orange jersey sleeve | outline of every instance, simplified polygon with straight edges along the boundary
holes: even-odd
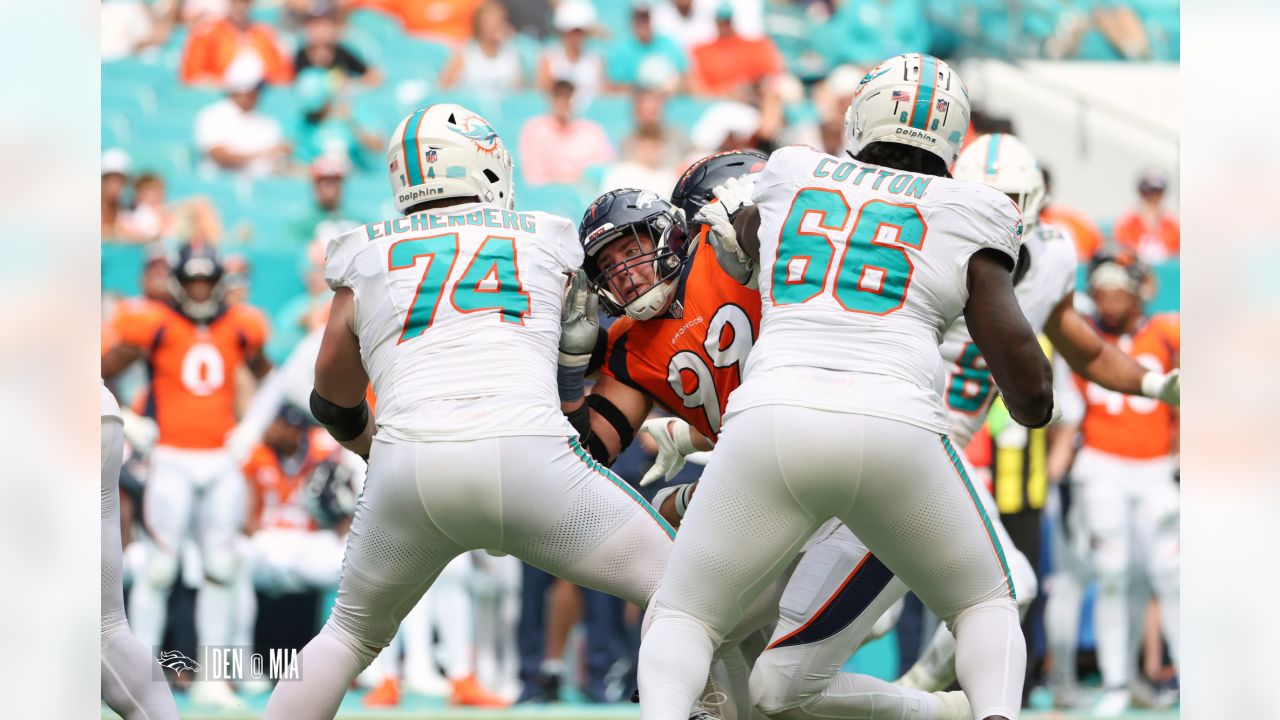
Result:
[[[1077,376],[1076,380],[1087,404],[1081,428],[1085,446],[1104,452],[1133,459],[1147,459],[1166,456],[1173,452],[1173,440],[1176,429],[1176,417],[1172,408],[1156,399],[1126,395],[1106,389]],[[1116,344],[1141,364],[1151,369],[1166,372],[1178,366],[1179,340],[1179,321],[1176,315],[1162,315],[1149,319],[1132,335],[1117,337],[1103,335],[1108,341]]]
[[[729,395],[740,385],[745,362],[759,331],[760,307],[759,294],[738,284],[722,271],[709,244],[700,242],[679,285],[671,314],[641,322],[625,318],[616,322],[609,332],[609,345],[602,373],[638,389],[709,438],[717,438]]]
[[[264,314],[259,310],[251,306],[240,304],[229,309],[227,315],[235,324],[241,338],[243,338],[244,348],[243,354],[247,358],[253,357],[262,351],[269,337],[269,324]]]
[[[111,344],[122,343],[148,350],[153,346],[169,312],[163,305],[150,300],[136,299],[123,301],[119,304],[105,333]]]

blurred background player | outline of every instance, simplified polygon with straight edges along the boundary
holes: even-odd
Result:
[[[341,568],[344,542],[358,491],[363,482],[363,463],[342,448],[301,409],[287,402],[262,436],[262,442],[251,453],[242,469],[251,489],[249,496],[250,510],[245,530],[248,540],[238,596],[239,624],[236,644],[251,645],[256,614],[256,590],[271,595],[336,588]]]
[[[123,576],[118,484],[124,451],[124,428],[119,405],[104,383],[101,389],[102,456],[101,475],[101,614],[100,618],[102,694],[108,705],[126,720],[178,720],[178,711],[167,683],[161,681],[161,670],[149,647],[140,641],[130,632],[125,613],[122,582]]]
[[[1074,492],[1093,570],[1099,582],[1095,619],[1099,660],[1105,692],[1094,712],[1102,717],[1122,714],[1129,706],[1134,664],[1131,638],[1142,629],[1131,621],[1127,600],[1130,584],[1136,580],[1148,582],[1159,603],[1162,630],[1175,666],[1179,659],[1179,492],[1175,477],[1178,436],[1177,409],[1149,398],[1122,395],[1081,377],[1076,378],[1087,405],[1081,428],[1083,443],[1073,469]],[[1130,256],[1103,256],[1095,263],[1089,277],[1089,290],[1097,311],[1093,321],[1106,340],[1152,371],[1166,373],[1179,367],[1180,327],[1177,314],[1147,316],[1142,305],[1146,270]]]
[[[196,539],[204,578],[198,594],[196,621],[198,643],[206,645],[228,645],[233,641],[235,616],[233,587],[241,561],[235,540],[246,517],[246,480],[223,445],[227,434],[236,424],[234,376],[242,364],[260,379],[271,369],[261,351],[267,337],[267,325],[258,311],[244,304],[228,306],[223,302],[223,267],[218,253],[210,246],[184,245],[173,258],[172,302],[144,299],[122,302],[112,323],[115,342],[102,356],[102,376],[109,381],[136,360],[145,359],[151,372],[145,414],[155,419],[159,433],[143,498],[143,522],[148,534],[147,570],[131,587],[130,612],[140,640],[151,648],[159,646],[164,635],[167,597],[179,571],[181,547],[189,535]],[[225,681],[195,682],[191,697],[200,704],[238,706],[239,702]]]

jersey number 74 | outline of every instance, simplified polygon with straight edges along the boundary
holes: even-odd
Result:
[[[819,188],[804,188],[797,193],[781,228],[777,257],[772,269],[771,299],[775,306],[804,303],[828,291],[846,311],[884,316],[894,312],[903,306],[914,268],[903,245],[921,250],[928,228],[917,206],[870,199],[859,208],[854,222],[840,246],[833,240],[842,234],[852,211],[843,194],[837,191]]]
[[[530,310],[530,295],[522,289],[519,278],[514,238],[489,236],[480,245],[461,276],[454,284],[449,296],[454,309],[461,313],[498,310],[502,322],[522,325]],[[388,251],[388,271],[412,270],[423,257],[427,262],[406,315],[399,343],[419,337],[432,324],[459,253],[459,237],[456,232],[431,237],[402,239],[392,244]]]

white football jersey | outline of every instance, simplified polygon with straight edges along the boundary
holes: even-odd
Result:
[[[508,435],[574,435],[561,411],[555,386],[561,311],[569,274],[579,267],[583,257],[575,226],[568,219],[540,212],[513,212],[486,203],[471,203],[414,214],[364,226],[329,241],[325,277],[331,288],[350,287],[355,294],[357,330],[363,361],[377,399],[375,418],[379,434],[402,440],[466,440]]]
[[[995,386],[985,362],[969,334],[966,322],[962,315],[945,333],[941,349],[946,368],[943,396],[950,416],[950,438],[959,447],[964,447],[985,421],[989,407],[994,398]],[[1023,239],[1031,265],[1015,287],[1017,300],[1032,330],[1041,332],[1051,311],[1064,297],[1073,293],[1076,283],[1077,259],[1074,241],[1059,228],[1041,223]]]
[[[730,412],[761,404],[787,404],[886,417],[944,433],[948,419],[935,385],[941,362],[939,346],[944,331],[961,315],[968,299],[967,267],[971,254],[991,248],[1016,260],[1022,231],[1018,209],[1008,197],[985,185],[908,173],[824,154],[806,147],[787,147],[774,152],[756,183],[752,198],[759,208],[761,331],[746,366],[744,384],[730,397]]]

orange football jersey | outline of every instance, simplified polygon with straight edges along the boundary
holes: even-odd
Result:
[[[718,436],[728,395],[740,385],[745,362],[758,334],[761,310],[759,292],[739,285],[720,268],[711,245],[701,237],[678,285],[672,315],[643,321],[621,318],[610,327],[606,360],[602,372],[643,392],[712,440]]]
[[[264,528],[293,529],[315,529],[315,522],[301,502],[300,492],[316,467],[324,461],[338,458],[340,446],[322,428],[313,428],[308,434],[304,461],[291,473],[286,471],[275,452],[265,445],[256,447],[243,467],[243,473],[249,482],[256,501],[258,526]]]
[[[267,322],[256,309],[242,304],[230,307],[206,326],[199,326],[167,304],[143,299],[121,303],[112,321],[111,331],[120,342],[138,347],[144,352],[151,378],[145,413],[155,419],[159,429],[158,444],[189,449],[210,449],[222,447],[227,433],[236,425],[234,386],[234,369],[261,352],[267,337]]]
[[[1088,382],[1077,375],[1076,381],[1086,401],[1086,410],[1082,425],[1084,445],[1103,452],[1135,459],[1146,459],[1167,456],[1172,452],[1172,437],[1176,421],[1171,407],[1155,399],[1118,393]],[[1135,333],[1118,337],[1099,332],[1109,341],[1116,344],[1141,364],[1151,369],[1166,372],[1177,366],[1180,347],[1180,321],[1176,314],[1154,316],[1145,321]]]

